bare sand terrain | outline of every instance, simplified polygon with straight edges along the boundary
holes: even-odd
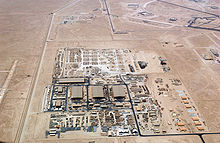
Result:
[[[50,113],[45,113],[42,111],[43,95],[43,90],[45,86],[51,83],[52,79],[54,63],[57,49],[67,47],[74,47],[78,46],[88,48],[105,49],[103,48],[116,49],[125,48],[137,51],[151,51],[166,58],[171,68],[170,75],[178,76],[191,96],[202,117],[206,122],[209,132],[220,132],[220,112],[219,108],[220,100],[220,64],[204,60],[201,54],[214,47],[220,52],[220,35],[219,31],[191,28],[185,26],[192,17],[208,17],[210,14],[195,11],[157,1],[145,0],[136,0],[135,2],[126,0],[119,1],[115,0],[106,0],[113,25],[115,31],[113,32],[111,27],[105,5],[104,0],[63,0],[29,1],[25,0],[19,1],[12,1],[0,0],[0,89],[1,91],[9,72],[15,60],[19,61],[18,62],[12,78],[0,106],[0,141],[5,142],[68,142],[87,143],[90,141],[116,143],[138,143],[146,142],[155,143],[159,142],[176,143],[202,143],[201,139],[197,136],[126,137],[118,138],[83,136],[79,137],[73,133],[67,136],[64,136],[59,139],[57,137],[45,138],[45,130],[48,129]],[[169,2],[220,15],[220,11],[219,1],[215,0],[211,1],[195,2],[188,0],[179,1],[173,0]],[[84,16],[89,13],[93,15],[93,18],[75,22],[63,24],[65,17],[70,16]],[[220,134],[214,135],[203,135],[205,143],[219,143]],[[128,3],[138,3],[139,7],[136,11],[128,7]],[[150,75],[155,76],[160,75],[156,68],[150,71],[146,71]],[[148,11],[150,16],[137,16],[140,11]],[[170,17],[176,17],[178,21],[169,21]],[[218,6],[219,9],[211,9],[210,6]],[[115,32],[122,32],[122,34],[113,33]],[[138,55],[144,56],[143,52]]]

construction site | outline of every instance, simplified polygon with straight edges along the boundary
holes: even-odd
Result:
[[[3,0],[0,6],[0,118],[0,142],[21,143],[48,143],[55,142],[70,143],[159,143],[220,143],[220,138],[220,86],[219,82],[220,78],[220,0],[133,0],[47,0],[31,1],[23,0],[11,2]]]

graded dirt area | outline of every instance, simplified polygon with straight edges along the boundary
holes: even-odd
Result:
[[[143,143],[156,143],[160,142],[167,143],[201,143],[200,138],[196,136],[188,136],[187,138],[185,137],[149,137],[145,138],[135,137],[115,138],[93,138],[75,139],[60,139],[58,142],[57,139],[43,140],[34,141],[32,142],[43,143],[52,143],[56,141],[56,142],[61,143],[86,143],[90,142],[101,143],[105,142],[108,143]]]
[[[168,4],[154,0],[142,0],[134,2],[126,0],[119,1],[115,0],[106,0],[107,8],[104,0],[63,0],[29,1],[25,0],[19,1],[13,1],[1,0],[0,11],[0,91],[15,60],[18,61],[17,65],[3,99],[0,105],[0,142],[78,142],[87,143],[94,140],[96,142],[123,143],[127,142],[136,143],[142,142],[193,143],[202,143],[201,139],[197,136],[125,137],[120,138],[96,137],[86,136],[78,138],[73,132],[58,139],[57,137],[45,138],[45,130],[48,129],[50,113],[43,113],[42,108],[44,87],[51,83],[52,79],[55,58],[57,49],[66,47],[101,48],[119,49],[122,48],[132,49],[138,51],[150,51],[166,58],[171,69],[169,74],[179,77],[199,111],[200,115],[205,121],[208,128],[208,132],[220,132],[220,112],[219,108],[220,100],[220,64],[207,62],[201,57],[200,52],[205,49],[210,48],[216,48],[220,54],[220,34],[218,30],[212,30],[186,27],[189,21],[193,17],[208,17],[210,14],[200,12],[203,11],[220,15],[219,1],[215,0],[213,1],[203,0],[196,2],[192,0],[182,0],[184,1],[173,0],[168,2],[200,10],[198,11]],[[63,23],[66,16],[84,16],[89,13],[95,16],[91,20],[75,21]],[[220,134],[214,135],[203,135],[205,143],[218,143]],[[155,76],[162,74],[158,67],[153,67],[153,69],[146,72]],[[151,67],[154,64],[152,59],[148,59],[152,55],[147,53],[145,58],[149,62]],[[150,14],[146,16],[137,16],[139,12],[147,11]],[[128,4],[139,3],[138,8],[129,8]],[[177,21],[169,21],[170,17],[176,17]],[[216,5],[218,9],[209,8]],[[144,53],[137,53],[141,56],[145,56]],[[112,31],[111,22],[115,31]],[[130,17],[136,20],[129,20]]]

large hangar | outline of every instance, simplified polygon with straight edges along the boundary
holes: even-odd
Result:
[[[95,98],[104,98],[103,90],[103,86],[92,86],[92,97]]]
[[[75,86],[71,87],[71,98],[74,99],[82,99],[83,97],[83,93],[82,86]]]
[[[121,85],[117,86],[114,86],[112,87],[113,93],[114,98],[124,98],[125,96],[124,89],[125,88]]]

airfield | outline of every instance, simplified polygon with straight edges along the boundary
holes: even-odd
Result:
[[[216,0],[211,1],[207,0],[139,0],[133,1],[123,0],[119,1],[113,0],[93,0],[29,1],[24,0],[12,3],[4,1],[0,9],[0,86],[0,142],[66,142],[89,143],[126,143],[158,142],[173,143],[220,143],[220,112],[219,108],[220,100],[220,56],[220,2]]]

